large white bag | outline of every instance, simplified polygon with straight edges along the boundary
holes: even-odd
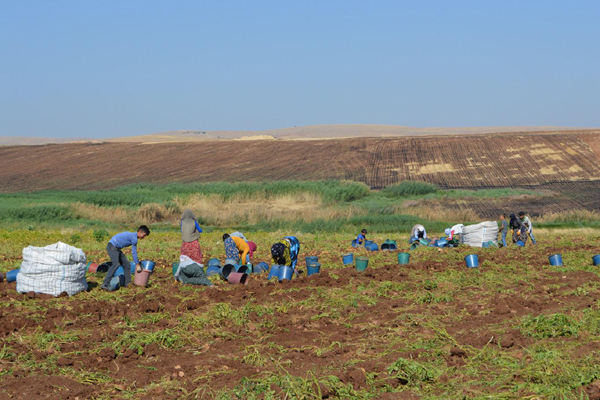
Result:
[[[89,289],[85,278],[87,269],[86,262],[86,255],[82,250],[61,242],[43,247],[28,246],[23,251],[23,259],[17,279],[17,292],[26,293],[30,291],[58,296],[63,292],[73,295]]]
[[[498,225],[496,221],[486,221],[478,224],[466,226],[463,229],[462,238],[462,242],[467,245],[474,247],[483,247],[484,243],[492,242],[497,245]]]

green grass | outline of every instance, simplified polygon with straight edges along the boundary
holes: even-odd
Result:
[[[364,184],[350,181],[280,181],[276,182],[240,183],[174,183],[165,185],[149,184],[139,184],[123,186],[108,190],[86,191],[41,191],[29,193],[0,193],[0,227],[12,229],[49,229],[58,227],[80,230],[86,227],[98,232],[131,229],[142,223],[147,223],[148,214],[137,212],[149,206],[156,205],[155,209],[146,210],[156,222],[152,228],[158,231],[172,231],[177,229],[174,222],[181,213],[180,204],[196,194],[217,195],[223,202],[232,199],[254,201],[264,201],[278,196],[310,193],[322,200],[322,207],[332,210],[331,217],[307,220],[302,218],[291,220],[283,212],[279,218],[249,223],[249,219],[243,216],[222,223],[204,224],[201,215],[197,216],[207,233],[215,229],[228,228],[251,231],[292,230],[298,232],[356,232],[363,228],[379,232],[391,232],[410,229],[415,223],[424,223],[429,230],[439,230],[457,222],[433,217],[428,220],[403,213],[402,202],[406,200],[443,203],[446,199],[467,201],[475,199],[498,199],[521,195],[537,196],[535,191],[523,189],[443,190],[427,183],[406,181],[379,191],[371,190]],[[595,213],[589,213],[585,219],[577,214],[557,216],[541,223],[536,223],[536,227],[555,228],[583,227],[600,228],[600,221]],[[111,217],[118,207],[128,213],[130,223],[117,222]],[[97,207],[104,212],[87,214],[79,209],[77,205]],[[334,211],[353,209],[353,215],[346,212],[341,218]],[[460,221],[466,224],[480,221]],[[78,242],[76,236],[70,241]]]

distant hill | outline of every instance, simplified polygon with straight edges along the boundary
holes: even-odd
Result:
[[[183,142],[225,139],[253,139],[257,140],[280,139],[330,139],[368,137],[428,136],[433,135],[454,135],[511,132],[555,132],[580,130],[589,128],[581,128],[546,126],[529,127],[525,126],[505,127],[493,127],[421,128],[393,125],[344,124],[340,125],[319,125],[258,131],[171,131],[145,135],[117,138],[106,140],[114,142]]]

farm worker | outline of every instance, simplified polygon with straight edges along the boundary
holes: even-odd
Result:
[[[526,234],[520,221],[514,213],[510,215],[510,219],[509,226],[513,233],[512,236],[513,243],[517,243],[518,241],[522,241],[525,243],[527,238],[527,234]]]
[[[238,231],[234,232],[229,235],[232,237],[239,237],[245,240],[246,241],[247,241],[247,237],[246,239],[245,235]]]
[[[505,213],[501,213],[499,217],[501,221],[501,227],[499,231],[501,234],[503,248],[507,246],[506,239],[507,234],[508,230],[508,221],[506,221]]]
[[[272,245],[271,250],[272,260],[273,264],[284,265],[289,266],[295,269],[297,262],[300,246],[300,244],[297,238],[292,236],[287,236],[280,241]]]
[[[414,241],[420,239],[427,239],[427,234],[424,226],[420,224],[415,224],[417,225],[414,225],[411,231],[411,235],[412,241]]]
[[[202,264],[203,260],[203,256],[199,242],[200,234],[202,230],[197,221],[196,217],[190,209],[185,209],[181,219],[180,227],[182,242],[180,254],[188,257],[198,264]]]
[[[250,252],[250,247],[248,243],[243,239],[239,237],[233,236],[228,235],[230,234],[223,234],[224,245],[225,244],[226,257],[235,260],[239,263],[244,263],[248,262],[247,256]]]
[[[123,248],[131,246],[133,259],[136,266],[136,270],[141,271],[137,253],[137,241],[143,239],[150,234],[150,231],[146,225],[141,225],[136,232],[123,232],[116,235],[111,238],[106,248],[106,250],[111,260],[111,265],[107,272],[101,288],[102,290],[110,291],[109,284],[115,272],[120,265],[123,266],[125,282],[125,286],[128,286],[131,282],[131,276],[129,264],[127,258],[122,251]]]
[[[519,218],[527,233],[531,239],[532,243],[532,244],[536,245],[536,241],[532,233],[532,223],[530,219],[525,213],[525,212],[521,211],[520,213],[519,211]]]
[[[247,262],[251,262],[251,258],[252,258],[254,253],[257,249],[257,245],[252,241],[247,241],[249,248],[249,253],[246,260]]]
[[[365,243],[367,231],[366,229],[362,229],[360,234],[357,236],[356,240],[356,244],[359,245],[364,245]]]
[[[455,234],[456,235],[462,235],[464,226],[463,224],[456,224],[450,228],[446,229],[445,232],[448,237],[448,240],[453,240]]]

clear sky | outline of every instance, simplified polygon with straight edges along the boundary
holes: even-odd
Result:
[[[209,130],[258,130],[308,125],[354,123],[405,125],[418,127],[540,125],[600,127],[600,0],[533,1],[383,0],[276,0],[272,1],[130,0],[0,0],[0,136],[98,137],[102,138],[186,129]]]

